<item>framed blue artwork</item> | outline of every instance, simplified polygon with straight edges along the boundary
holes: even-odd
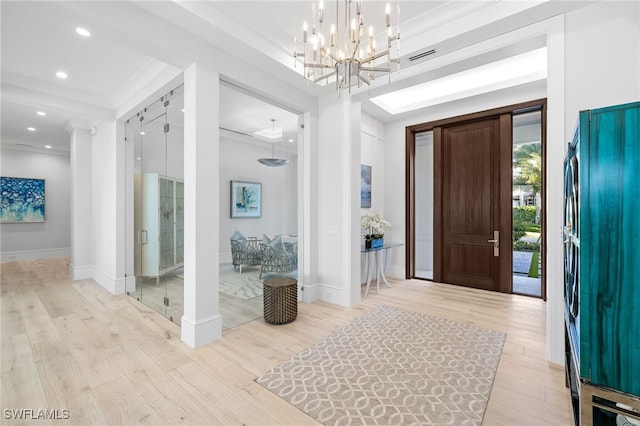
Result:
[[[361,208],[371,208],[371,176],[372,170],[371,166],[367,165],[361,164]]]
[[[7,177],[0,177],[0,223],[30,223],[45,222],[45,179],[40,179],[21,178]]]
[[[262,196],[261,193],[261,183],[236,181],[231,181],[231,186],[230,190],[231,194],[231,218],[257,218],[261,217]]]

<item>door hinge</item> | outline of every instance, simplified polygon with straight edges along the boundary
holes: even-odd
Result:
[[[167,306],[168,308],[169,304],[169,298],[165,296],[164,299],[164,306]]]
[[[169,123],[165,123],[164,126],[164,133],[168,133],[169,131]]]

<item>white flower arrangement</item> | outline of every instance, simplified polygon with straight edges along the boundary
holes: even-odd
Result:
[[[368,214],[361,217],[361,227],[365,232],[365,240],[371,240],[383,237],[385,228],[391,228],[391,224],[386,220],[384,218],[382,213],[378,213],[372,214]]]

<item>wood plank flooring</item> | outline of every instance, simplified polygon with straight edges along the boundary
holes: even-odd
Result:
[[[381,288],[380,294],[372,293],[357,308],[349,309],[322,302],[300,305],[296,322],[275,327],[259,319],[224,332],[222,340],[197,349],[190,349],[180,341],[180,328],[154,311],[125,295],[113,296],[91,280],[72,281],[68,278],[66,258],[1,264],[2,339],[1,357],[2,424],[145,425],[315,425],[317,421],[272,394],[254,381],[256,377],[378,305],[387,304],[506,332],[507,337],[483,425],[572,425],[569,397],[562,369],[547,362],[545,356],[545,303],[538,299],[502,294],[418,281],[393,281],[394,288]],[[69,418],[63,421],[7,419],[7,410],[32,409],[35,416],[38,409],[58,410],[60,417],[67,409]]]

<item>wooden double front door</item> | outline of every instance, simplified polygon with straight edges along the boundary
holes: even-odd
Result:
[[[511,249],[512,179],[512,125],[511,112],[494,115],[440,123],[430,127],[433,132],[434,177],[433,246],[433,281],[448,283],[501,292],[511,292],[512,253]],[[414,218],[411,212],[407,218],[413,223],[421,218]],[[408,128],[408,140],[415,129]],[[410,186],[409,192],[415,189]]]

